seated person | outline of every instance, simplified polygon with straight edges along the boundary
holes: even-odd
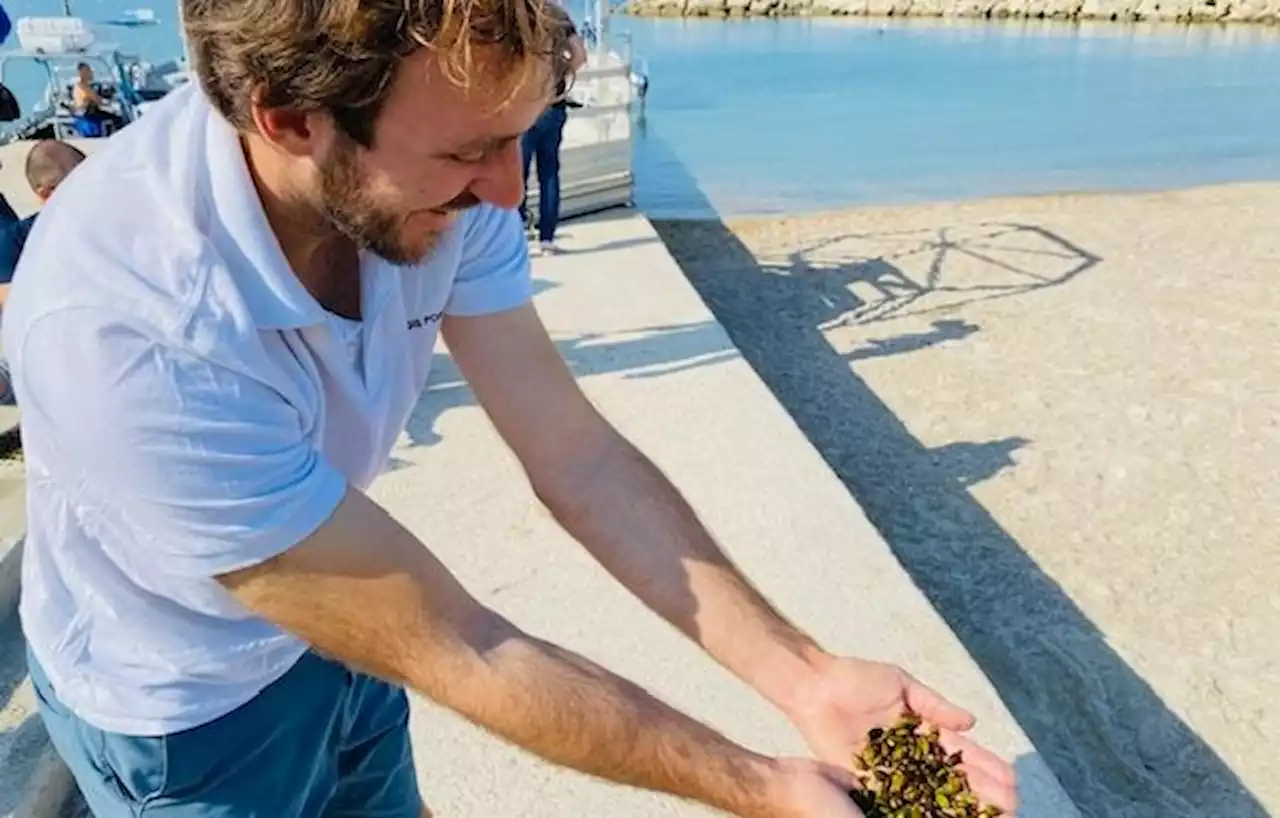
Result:
[[[72,90],[72,112],[75,117],[96,126],[97,133],[84,133],[85,136],[103,136],[120,129],[125,125],[124,119],[117,114],[107,110],[108,103],[94,85],[94,73],[91,66],[82,62],[77,67],[77,80]]]
[[[54,140],[42,140],[33,146],[27,156],[25,170],[28,183],[41,203],[47,202],[59,185],[86,156],[71,144]],[[22,249],[38,215],[39,210],[28,218],[0,225],[0,318]],[[0,404],[11,405],[15,403],[7,360],[0,356]]]

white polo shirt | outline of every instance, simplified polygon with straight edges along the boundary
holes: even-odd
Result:
[[[362,258],[362,321],[350,322],[327,313],[294,277],[265,219],[236,135],[194,85],[176,92],[114,138],[71,176],[41,215],[26,246],[5,316],[2,336],[14,369],[28,473],[28,525],[22,579],[21,618],[29,644],[67,707],[95,727],[126,734],[157,735],[205,724],[246,702],[291,667],[307,647],[239,605],[212,577],[265,560],[306,538],[332,514],[348,483],[364,489],[378,476],[424,385],[442,314],[473,315],[513,309],[532,297],[523,227],[515,213],[483,205],[464,213],[426,262],[410,269]]]

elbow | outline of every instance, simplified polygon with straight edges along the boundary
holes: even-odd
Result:
[[[524,636],[523,632],[510,621],[496,612],[484,606],[477,606],[475,613],[460,625],[460,634],[468,647],[469,651],[484,661],[503,645]]]
[[[399,672],[392,677],[436,702],[453,709],[464,709],[468,689],[482,685],[495,656],[501,653],[505,646],[522,640],[526,635],[511,622],[494,611],[477,604],[472,612],[454,622],[451,637],[441,641],[439,633],[424,634],[417,644],[427,646],[427,650],[407,652],[400,657]]]
[[[555,466],[529,472],[530,485],[537,499],[563,527],[570,528],[593,508],[598,507],[600,492],[606,490],[609,477],[613,472],[612,464],[617,462],[616,457],[626,443],[616,434],[604,435],[596,445],[582,448],[575,456],[560,459]]]
[[[560,432],[546,437],[536,450],[527,451],[521,459],[528,482],[537,499],[561,523],[576,517],[595,504],[600,492],[606,489],[609,477],[617,472],[615,467],[630,445],[614,427],[593,410],[580,414]]]
[[[589,505],[589,480],[584,476],[564,473],[542,479],[531,479],[530,484],[535,496],[539,502],[561,526],[566,526],[579,517]]]

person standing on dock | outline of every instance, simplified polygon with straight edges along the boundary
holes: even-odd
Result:
[[[569,84],[563,78],[556,87],[552,103],[521,138],[523,177],[526,187],[531,163],[536,159],[539,196],[537,225],[538,248],[543,255],[557,252],[555,237],[560,217],[561,198],[560,151],[570,103],[567,97]],[[568,68],[570,73],[578,71],[587,61],[585,47],[568,13],[557,6],[550,6],[561,18],[566,34]],[[527,225],[529,217],[525,201],[522,197],[520,209],[522,219]]]
[[[1014,801],[1012,767],[962,737],[974,719],[896,666],[831,654],[778,613],[722,551],[671,482],[586,399],[535,311],[529,250],[516,210],[523,193],[519,142],[568,74],[566,30],[541,0],[182,0],[182,17],[197,76],[107,143],[63,184],[29,235],[2,332],[13,363],[29,475],[20,613],[42,720],[97,818],[427,816],[412,758],[408,689],[542,758],[604,779],[684,797],[745,818],[855,818],[848,759],[872,728],[894,722],[906,707],[948,730],[981,793],[1006,807]],[[540,639],[474,598],[420,540],[365,494],[385,466],[426,381],[438,334],[545,507],[610,574],[789,718],[817,758],[775,758],[748,750],[584,657]]]

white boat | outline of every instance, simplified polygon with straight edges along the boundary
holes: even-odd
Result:
[[[93,68],[95,89],[107,103],[106,110],[126,126],[144,114],[148,106],[189,80],[184,61],[176,60],[161,64],[153,64],[123,52],[115,44],[98,42],[92,25],[80,17],[21,18],[16,26],[19,48],[0,51],[0,82],[10,88],[9,73],[18,64],[38,67],[45,77],[45,87],[42,99],[0,130],[0,144],[46,138],[69,139],[90,139],[111,136],[111,127],[76,115],[73,110],[72,90],[77,79],[78,66],[83,63]]]
[[[105,25],[128,28],[138,28],[156,26],[160,21],[152,8],[137,8],[124,11],[118,17],[105,21]]]

